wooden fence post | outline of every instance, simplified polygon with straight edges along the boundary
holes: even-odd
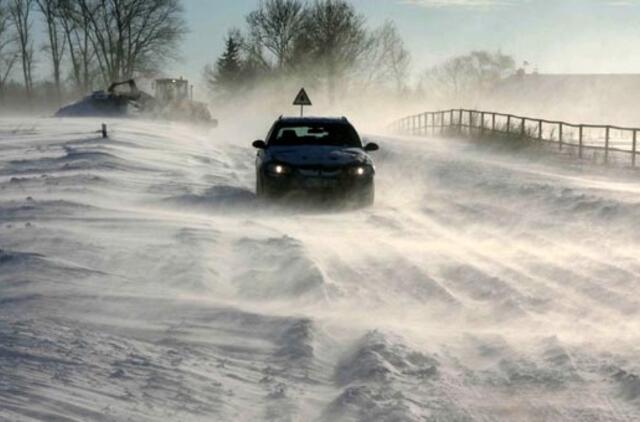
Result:
[[[579,128],[579,158],[582,158],[583,156],[583,125],[580,125]]]
[[[492,132],[495,132],[496,130],[496,112],[492,113]]]
[[[542,120],[539,120],[538,123],[538,139],[541,140],[543,139],[543,124]]]
[[[510,133],[511,121],[511,115],[508,115],[507,118],[507,126],[506,131],[508,135]]]
[[[458,123],[459,129],[459,134],[462,134],[462,126],[463,114],[463,110],[461,109],[459,109],[459,119]]]
[[[423,119],[424,123],[423,128],[423,136],[427,136],[428,134],[428,116],[426,112],[423,115]]]
[[[433,112],[429,114],[431,114],[431,126],[432,132],[431,130],[432,136],[435,136],[436,132],[435,115],[435,113]]]
[[[563,122],[559,123],[559,149],[562,150],[563,138]]]
[[[609,148],[610,134],[610,128],[608,125],[605,129],[605,163],[608,163]]]
[[[428,136],[429,132],[429,118],[428,114],[430,113],[425,113],[425,125],[424,132],[425,136]]]
[[[636,163],[637,143],[637,130],[634,130],[633,133],[632,153],[632,166],[634,166],[635,168]]]
[[[484,135],[485,130],[485,112],[481,112],[481,120],[480,125],[481,135]]]
[[[521,125],[521,135],[524,139],[525,136],[526,128],[526,118],[522,118]]]

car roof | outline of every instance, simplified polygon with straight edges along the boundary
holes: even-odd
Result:
[[[285,117],[281,116],[277,122],[289,124],[332,124],[330,123],[337,124],[335,123],[347,124],[349,123],[346,117]]]

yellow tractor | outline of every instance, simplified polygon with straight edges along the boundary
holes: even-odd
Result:
[[[169,120],[186,120],[204,122],[216,122],[212,118],[207,107],[204,103],[193,101],[193,86],[189,84],[187,80],[182,78],[177,79],[169,78],[158,79],[154,81],[154,86],[155,102],[154,107],[157,114]]]

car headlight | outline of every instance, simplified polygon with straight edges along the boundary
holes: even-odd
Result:
[[[361,177],[369,175],[373,172],[372,167],[367,165],[362,165],[364,166],[359,166],[351,167],[349,170],[349,174],[352,176]]]
[[[288,166],[284,164],[276,163],[272,163],[267,166],[267,170],[270,174],[277,175],[285,175],[290,173],[292,169]]]

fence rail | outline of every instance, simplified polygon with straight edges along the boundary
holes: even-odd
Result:
[[[421,113],[400,119],[392,123],[391,128],[398,133],[421,136],[454,134],[490,134],[517,135],[530,139],[557,144],[560,150],[570,147],[578,149],[578,157],[582,158],[587,150],[602,151],[604,155],[604,161],[608,163],[611,152],[616,152],[630,154],[632,166],[636,166],[638,152],[638,135],[640,128],[625,127],[612,125],[579,124],[567,122],[533,118],[503,113],[463,109],[451,109],[447,110]]]

